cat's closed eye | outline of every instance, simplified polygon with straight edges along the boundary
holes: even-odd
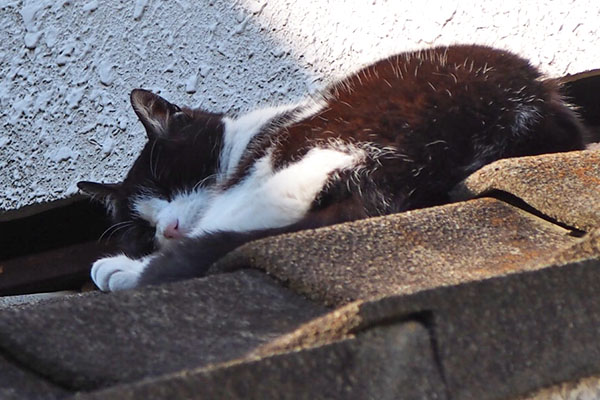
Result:
[[[153,195],[158,198],[163,199],[161,200],[171,201],[174,195],[171,189],[166,185],[161,183],[161,182],[156,181],[152,183],[153,191]]]

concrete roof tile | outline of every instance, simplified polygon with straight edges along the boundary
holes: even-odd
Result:
[[[256,356],[261,357],[306,347],[311,347],[321,345],[352,336],[354,332],[364,329],[369,326],[379,323],[379,319],[386,320],[390,316],[383,316],[373,317],[369,312],[365,313],[363,309],[364,301],[358,300],[345,305],[301,325],[295,331],[287,333],[253,350],[250,354]],[[566,268],[570,265],[584,262],[591,263],[600,261],[600,230],[594,230],[580,239],[576,240],[571,246],[557,252],[551,256],[542,260],[539,265],[540,269],[552,267],[556,268],[562,266]],[[514,279],[519,279],[518,272]],[[439,288],[432,288],[433,292]]]
[[[258,346],[325,312],[323,307],[312,303],[283,288],[259,271],[240,271],[235,273],[137,290],[107,294],[94,293],[31,306],[0,310],[0,352],[46,376],[51,380],[71,389],[90,389],[138,380],[150,376],[222,362],[239,357]]]
[[[372,300],[357,301],[337,309],[258,349],[255,353],[262,356],[317,345],[312,339],[319,338],[321,343],[351,338],[362,332],[407,318],[417,318],[428,328],[435,346],[434,351],[451,398],[480,399],[501,399],[526,393],[534,389],[554,383],[576,379],[600,373],[600,345],[597,339],[600,332],[600,256],[591,259],[479,281],[432,289],[410,295],[398,295]],[[331,331],[328,326],[331,320],[338,321],[338,329]]]
[[[495,191],[507,192],[521,199],[540,212],[564,224],[586,231],[600,226],[600,150],[589,150],[500,160],[481,168],[456,187],[455,196],[458,200],[483,195]]]
[[[600,261],[596,259],[566,264],[453,286],[436,288],[409,295],[394,295],[378,299],[359,301],[344,306],[303,326],[298,331],[285,336],[296,343],[302,343],[301,335],[328,337],[328,343],[312,343],[278,350],[284,353],[256,353],[229,363],[180,372],[78,396],[82,399],[212,398],[216,399],[267,398],[351,398],[389,398],[451,398],[488,400],[509,398],[527,393],[542,386],[600,373],[600,345],[597,340],[600,323]],[[337,330],[330,331],[330,321],[337,321]]]
[[[564,264],[592,259],[600,259],[600,229],[595,229],[587,234],[571,246],[553,255],[547,262],[548,265],[553,264],[557,265]]]
[[[445,386],[434,359],[429,332],[422,324],[414,321],[399,322],[360,333],[353,337],[323,346],[275,356],[267,358],[228,365],[221,368],[190,371],[149,380],[135,384],[108,389],[100,392],[76,396],[80,400],[120,399],[129,400],[197,398],[202,399],[405,399],[446,399]]]
[[[67,396],[69,392],[47,381],[37,374],[32,373],[17,366],[13,363],[0,355],[0,399],[5,400],[21,400],[25,399],[32,400],[50,400],[61,399]]]
[[[364,324],[388,320],[394,316],[426,311],[431,312],[431,326],[435,331],[438,354],[449,391],[454,398],[505,398],[553,383],[575,379],[600,373],[600,345],[597,338],[600,332],[600,261],[596,259],[567,265],[563,265],[418,293],[408,298],[387,298],[378,303],[370,302],[361,307],[360,317]]]
[[[421,290],[491,277],[539,267],[549,255],[572,245],[577,239],[571,236],[569,231],[507,204],[493,199],[480,199],[470,201],[376,218],[330,227],[274,237],[250,243],[231,253],[213,267],[214,272],[249,266],[262,269],[289,285],[293,290],[330,305],[340,305],[354,300],[388,295],[413,293]]]

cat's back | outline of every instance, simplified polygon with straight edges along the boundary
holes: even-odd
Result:
[[[461,93],[469,92],[475,88],[468,85],[481,85],[491,89],[495,86],[501,89],[519,88],[540,78],[541,74],[529,61],[509,51],[478,45],[455,45],[401,53],[380,60],[349,75],[344,79],[332,85],[330,89],[339,100],[350,99],[367,99],[374,100],[385,92],[396,101],[411,100],[405,96],[412,93],[427,97],[435,97],[439,93],[445,93],[450,99],[454,91]]]
[[[399,131],[409,132],[429,129],[430,125],[456,124],[456,118],[466,124],[475,123],[469,119],[505,124],[509,121],[499,121],[505,116],[507,120],[511,117],[508,112],[518,105],[533,99],[544,99],[548,94],[539,80],[541,74],[524,59],[509,52],[483,46],[464,46],[441,47],[425,50],[398,54],[382,60],[362,69],[331,86],[327,112],[323,113],[321,121],[345,121],[346,125],[361,126],[369,125],[383,134],[388,131],[396,137]],[[330,125],[331,131],[339,131],[339,126],[335,129]],[[360,140],[369,140],[366,136]]]
[[[498,147],[494,158],[555,151],[565,151],[581,147],[581,141],[578,137],[576,117],[563,102],[556,82],[542,79],[542,74],[525,59],[508,51],[477,45],[457,45],[403,53],[383,59],[357,71],[329,87],[324,94],[324,107],[315,115],[291,127],[292,134],[317,139],[332,137],[360,142],[373,142],[383,146],[392,146],[408,152],[419,152],[428,143],[443,141],[455,146],[457,151],[468,152],[475,146],[493,145],[500,142],[516,145],[504,152]],[[562,139],[569,136],[563,130],[574,129],[572,144]],[[522,151],[517,150],[525,136],[529,140]],[[552,139],[543,146],[544,130]]]
[[[542,74],[525,59],[508,51],[475,45],[460,45],[403,53],[383,59],[363,68],[330,86],[323,95],[321,108],[312,115],[287,127],[279,144],[276,161],[283,165],[300,157],[312,146],[340,142],[366,150],[366,170],[370,171],[363,180],[360,192],[367,192],[366,187],[374,187],[390,199],[386,213],[447,202],[447,193],[455,184],[480,167],[501,158],[583,149],[583,128],[574,112],[565,104],[556,81],[542,79]],[[342,183],[330,187],[327,193],[339,193],[331,197],[342,198],[347,195]]]

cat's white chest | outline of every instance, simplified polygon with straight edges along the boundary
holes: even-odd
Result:
[[[247,231],[259,229],[282,227],[299,221],[309,210],[315,198],[319,194],[330,179],[335,179],[335,175],[344,170],[353,168],[364,160],[365,156],[364,152],[353,148],[339,149],[323,147],[311,149],[302,159],[279,170],[273,170],[270,154],[258,160],[247,177],[237,185],[215,196],[191,236],[200,236],[208,232],[221,231]]]

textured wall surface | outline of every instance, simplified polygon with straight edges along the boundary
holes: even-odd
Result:
[[[0,187],[0,213],[32,205],[70,198],[77,192],[75,184],[80,179],[115,181],[121,179],[146,139],[127,101],[130,90],[139,87],[154,90],[172,101],[216,111],[241,112],[257,106],[295,100],[352,69],[395,52],[441,44],[473,42],[506,48],[528,57],[551,77],[600,67],[600,4],[597,0],[480,2],[475,4],[453,0],[431,1],[417,7],[403,1],[241,0],[81,0],[0,0]]]

